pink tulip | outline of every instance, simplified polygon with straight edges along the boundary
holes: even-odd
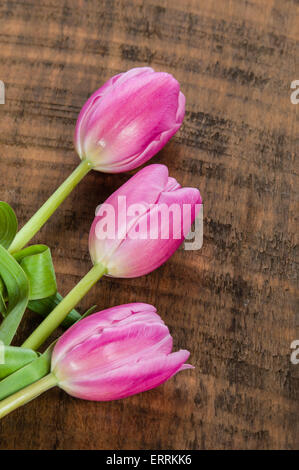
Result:
[[[52,373],[57,379],[59,387],[71,395],[83,399],[99,401],[108,401],[124,398],[153,388],[163,383],[178,372],[193,367],[185,363],[191,353],[185,350],[172,353],[172,338],[167,327],[151,305],[139,303],[133,303],[114,307],[92,315],[72,326],[59,340],[55,347],[52,357]]]
[[[175,252],[189,232],[196,215],[200,211],[201,199],[199,191],[194,188],[182,188],[174,178],[168,176],[168,167],[156,164],[145,167],[136,174],[127,182],[111,195],[99,209],[92,225],[90,233],[89,244],[91,257],[94,264],[100,263],[106,267],[110,276],[130,278],[144,275],[152,271],[161,265]]]
[[[152,69],[146,67],[133,69],[113,77],[92,95],[81,110],[77,122],[75,134],[75,147],[81,159],[89,160],[93,165],[94,169],[104,172],[117,173],[134,169],[147,161],[159,151],[180,128],[185,114],[185,97],[180,91],[180,85],[171,75],[163,72],[156,72]]]
[[[51,361],[51,372],[46,376],[13,394],[0,402],[0,419],[53,387],[58,386],[74,397],[96,401],[108,401],[121,399],[155,388],[169,379],[179,371],[194,368],[190,364],[186,364],[190,354],[188,350],[182,350],[172,353],[172,338],[167,327],[151,305],[139,303],[133,303],[114,307],[92,315],[76,323],[60,337],[53,350]]]

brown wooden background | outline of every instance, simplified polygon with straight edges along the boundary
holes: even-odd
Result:
[[[118,402],[95,404],[72,399],[57,388],[3,420],[0,425],[0,448],[5,449],[270,449],[293,449],[299,447],[299,367],[290,363],[290,343],[299,337],[296,309],[297,267],[295,255],[298,208],[298,167],[295,162],[298,107],[290,102],[290,82],[299,78],[295,65],[298,42],[298,0],[167,0],[30,0],[2,1],[0,5],[0,79],[6,83],[6,104],[0,106],[1,125],[0,144],[0,198],[14,207],[22,225],[78,164],[72,141],[76,118],[86,98],[110,76],[136,66],[148,65],[175,74],[187,98],[187,116],[182,130],[153,161],[168,164],[171,173],[183,184],[200,187],[204,202],[204,246],[200,252],[178,251],[168,263],[148,276],[132,280],[107,279],[100,282],[81,303],[83,309],[97,302],[99,309],[127,302],[142,301],[155,304],[174,335],[176,347],[189,348],[196,370],[183,372],[158,389]],[[95,207],[128,178],[128,174],[112,176],[94,172],[89,174],[35,239],[52,246],[60,292],[66,293],[90,267],[87,238]],[[36,316],[28,314],[20,335],[24,337],[37,323]]]

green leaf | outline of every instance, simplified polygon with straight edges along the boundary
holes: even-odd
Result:
[[[63,298],[58,292],[54,295],[43,299],[38,300],[30,301],[28,305],[28,308],[44,317],[51,313],[54,308],[60,303]],[[68,315],[61,325],[66,328],[68,328],[83,317],[79,314],[74,308]]]
[[[3,352],[3,364],[0,363],[0,380],[4,378],[28,364],[38,357],[38,355],[34,350],[18,347],[8,346],[4,346],[1,356]]]
[[[12,256],[0,245],[0,275],[7,291],[7,310],[5,319],[2,322],[0,326],[0,340],[6,345],[10,344],[17,330],[27,306],[29,298],[29,282],[27,277],[22,268]]]
[[[18,225],[16,216],[13,210],[7,203],[0,201],[0,243],[4,248],[8,248],[14,239],[17,232]]]
[[[97,306],[98,305],[93,305],[95,306],[90,307],[81,317],[78,321],[83,319],[92,314],[96,310]]]
[[[35,300],[42,299],[53,295],[57,292],[56,278],[50,250],[46,245],[33,245],[22,250],[14,255],[14,257],[18,262],[26,274],[29,280],[30,287],[29,300]]]
[[[50,372],[51,364],[51,358],[53,346],[52,344],[44,353],[27,365],[18,370],[0,382],[0,401],[7,397],[33,383],[45,376]]]
[[[5,318],[7,310],[5,302],[5,287],[3,282],[0,276],[0,312]]]

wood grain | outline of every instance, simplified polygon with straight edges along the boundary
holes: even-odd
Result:
[[[187,112],[184,127],[153,161],[168,164],[171,173],[184,185],[200,187],[204,202],[204,246],[199,252],[178,251],[167,264],[148,276],[131,280],[106,279],[100,282],[80,305],[83,309],[97,302],[99,309],[127,302],[142,301],[155,304],[173,333],[176,348],[189,348],[195,371],[187,371],[155,390],[118,402],[97,404],[74,400],[58,389],[50,392],[3,420],[0,425],[0,449],[299,449],[299,367],[290,363],[290,342],[299,338],[298,309],[298,159],[298,107],[290,102],[290,83],[298,77],[295,60],[298,54],[298,0],[183,0],[176,2],[169,0],[53,0],[1,1],[0,5],[0,79],[6,84],[6,104],[0,106],[1,125],[0,152],[1,198],[14,206],[21,225],[30,217],[78,163],[72,141],[77,114],[88,96],[110,76],[135,66],[147,65],[175,74],[187,98]],[[108,175],[94,172],[88,175],[36,238],[52,247],[60,291],[65,294],[90,267],[87,238],[95,207],[128,178],[128,174]],[[22,339],[37,323],[36,316],[28,314],[20,332]]]

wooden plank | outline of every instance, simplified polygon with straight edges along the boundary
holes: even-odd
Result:
[[[186,371],[158,389],[119,402],[96,404],[75,400],[58,390],[53,390],[0,422],[0,448],[31,449],[296,449],[299,443],[299,367],[290,363],[290,343],[299,337],[295,319],[297,303],[298,163],[294,158],[298,152],[298,108],[290,102],[290,83],[298,77],[295,60],[298,55],[298,2],[294,0],[224,0],[141,1],[137,0],[74,0],[3,1],[0,6],[0,79],[6,84],[6,104],[0,106],[1,125],[0,152],[1,198],[13,206],[22,225],[77,165],[72,139],[77,115],[86,98],[110,76],[133,67],[146,65],[175,74],[187,98],[187,115],[183,128],[153,161],[168,164],[171,173],[184,185],[200,187],[204,202],[204,246],[200,252],[178,251],[168,263],[150,275],[134,280],[104,279],[82,302],[82,309],[96,303],[100,309],[127,302],[142,301],[155,304],[174,336],[175,348],[189,348],[195,371]],[[95,207],[128,178],[128,174],[110,175],[90,173],[35,239],[52,246],[60,290],[65,294],[90,267],[87,238]],[[22,339],[37,323],[36,317],[28,314],[20,335]]]

